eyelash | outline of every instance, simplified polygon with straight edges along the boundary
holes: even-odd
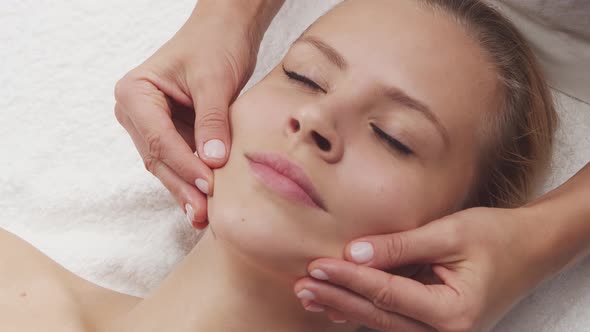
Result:
[[[374,124],[372,122],[370,125],[373,130],[376,134],[377,136],[386,141],[387,144],[392,148],[399,152],[403,155],[408,156],[413,155],[414,153],[411,149],[399,141],[392,137],[386,133],[381,129]]]
[[[284,66],[283,65],[283,70],[285,74],[286,74],[288,78],[296,82],[304,85],[316,91],[322,91],[323,93],[327,93],[327,91],[325,90],[320,86],[312,80],[305,76],[298,74],[298,73],[286,70]]]
[[[389,146],[397,151],[403,155],[408,156],[414,154],[412,150],[402,143],[389,135],[374,124],[372,122],[370,125],[373,130],[377,136],[385,141]],[[297,83],[302,84],[316,91],[321,91],[327,93],[324,89],[312,80],[306,77],[295,72],[289,71],[283,66],[282,68],[286,76]]]

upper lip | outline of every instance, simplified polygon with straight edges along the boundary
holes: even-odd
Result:
[[[250,153],[245,156],[253,162],[263,164],[271,168],[280,174],[290,179],[300,187],[309,195],[313,202],[322,209],[325,210],[324,205],[310,179],[307,175],[303,168],[288,159],[287,158],[275,153]]]

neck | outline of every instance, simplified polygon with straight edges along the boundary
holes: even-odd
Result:
[[[164,331],[187,332],[212,331],[294,331],[348,331],[345,327],[334,324],[323,314],[312,313],[305,311],[293,292],[293,285],[296,277],[290,278],[279,277],[252,264],[236,250],[214,236],[208,231],[191,252],[166,278],[159,287],[121,319],[108,331]]]

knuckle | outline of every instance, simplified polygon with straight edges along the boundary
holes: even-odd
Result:
[[[148,149],[148,156],[144,159],[151,159],[160,160],[162,151],[162,136],[159,134],[154,134],[146,136],[146,141]]]
[[[405,254],[407,248],[407,244],[402,236],[391,236],[387,238],[386,242],[387,258],[391,264],[396,265],[400,263]]]
[[[383,331],[388,332],[393,330],[393,324],[391,319],[388,315],[377,309],[375,309],[371,314],[371,321],[372,321],[374,325],[373,327],[381,331]]]
[[[390,310],[396,306],[394,294],[390,291],[389,287],[383,287],[376,292],[372,298],[372,303],[377,307],[386,310]],[[390,279],[387,284],[391,284],[391,276]]]
[[[125,127],[127,124],[127,117],[124,112],[120,104],[118,103],[116,103],[114,109],[114,114],[116,119],[121,126]]]
[[[150,156],[146,156],[144,159],[144,166],[146,170],[154,175],[156,174],[156,166],[158,162],[158,160]]]
[[[227,121],[227,116],[225,111],[220,107],[211,107],[199,113],[198,122],[198,127],[202,129],[202,128],[215,129],[221,129],[226,127]]]
[[[153,99],[162,95],[162,93],[153,81],[157,75],[147,70],[136,68],[120,79],[115,85],[114,94],[116,102],[125,105],[129,103],[132,100],[139,97]]]
[[[116,102],[120,102],[126,99],[126,98],[129,94],[132,89],[131,85],[132,85],[131,79],[130,79],[128,75],[127,75],[117,81],[115,85],[114,94]]]

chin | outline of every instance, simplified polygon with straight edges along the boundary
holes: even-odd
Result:
[[[333,236],[324,236],[326,224],[317,219],[317,212],[310,208],[294,203],[276,195],[265,188],[247,171],[246,160],[237,158],[232,154],[226,166],[215,171],[215,182],[214,195],[208,201],[208,213],[210,226],[215,238],[255,267],[278,274],[289,280],[307,274],[307,266],[311,260],[321,257],[341,257],[345,242],[337,239]]]

